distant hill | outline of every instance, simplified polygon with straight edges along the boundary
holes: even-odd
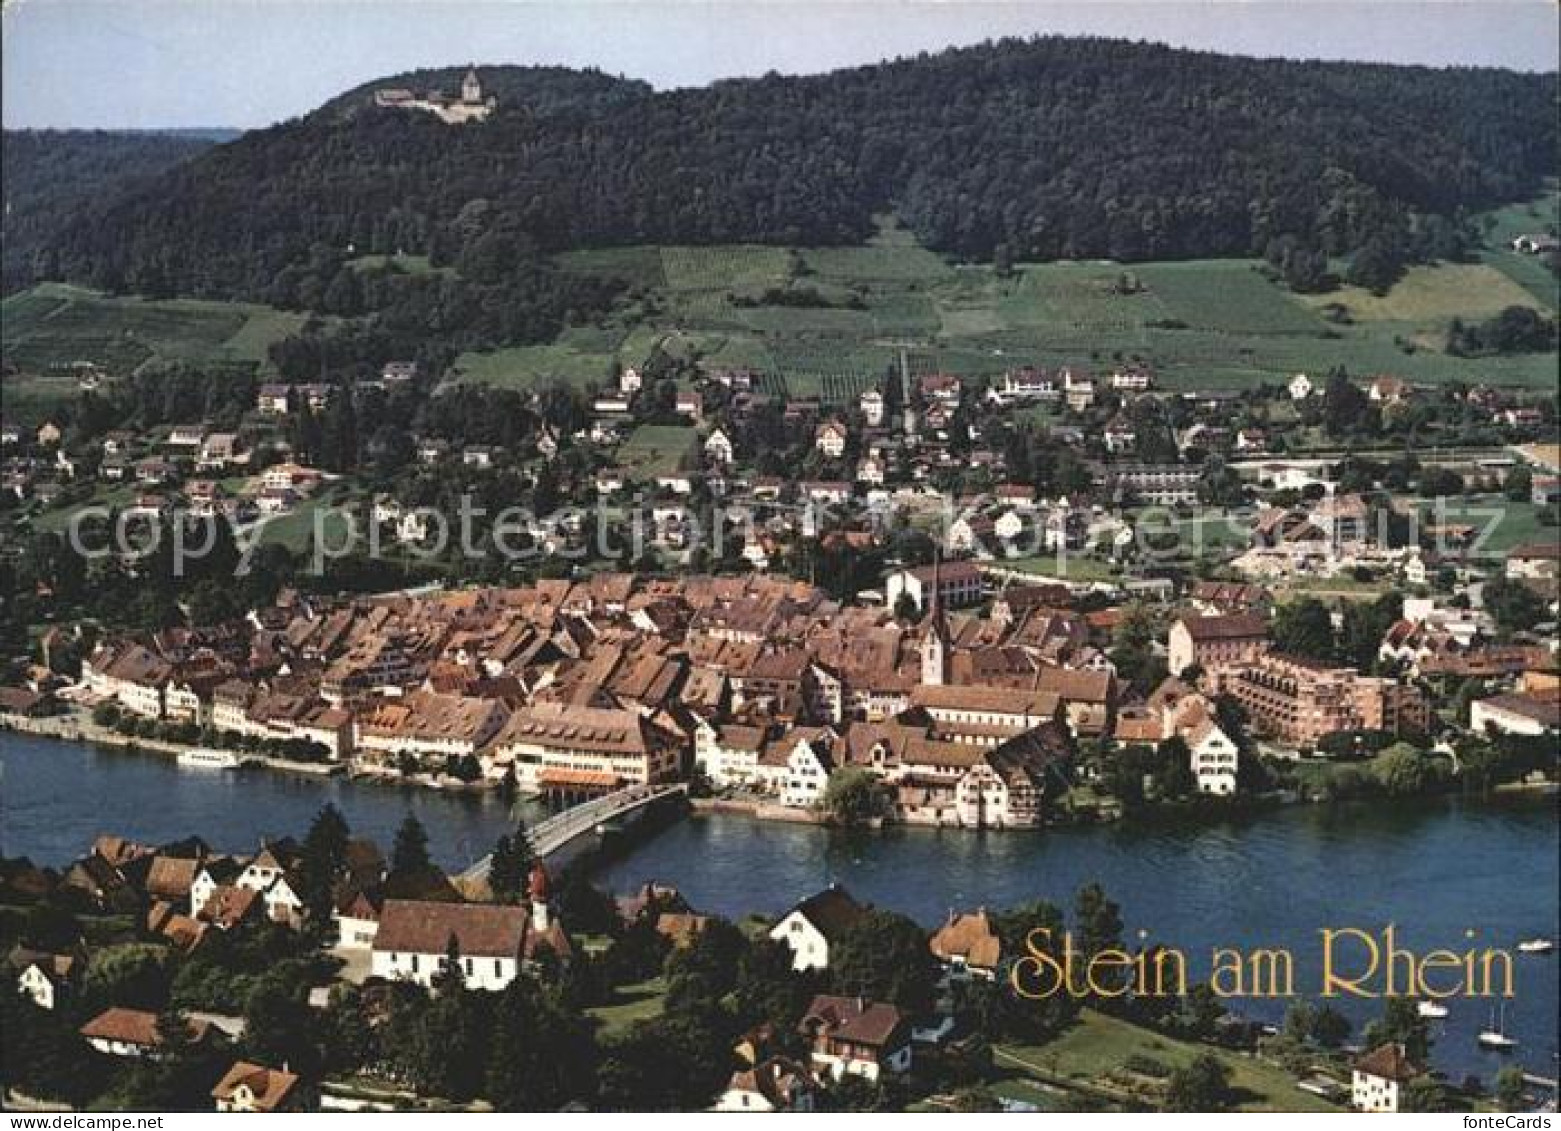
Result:
[[[396,325],[465,343],[532,340],[602,300],[602,293],[563,293],[545,258],[558,249],[638,243],[848,244],[864,239],[876,213],[894,211],[927,247],[958,257],[1155,259],[1260,254],[1284,237],[1316,257],[1367,252],[1373,261],[1435,257],[1458,249],[1463,212],[1531,195],[1557,161],[1556,75],[1235,58],[1111,40],[1053,38],[995,43],[808,77],[770,76],[665,92],[597,73],[535,68],[479,67],[499,110],[484,123],[447,127],[425,113],[375,107],[372,92],[384,86],[455,93],[465,66],[393,76],[346,93],[307,116],[241,138],[122,185],[111,204],[65,200],[46,255],[24,238],[16,256],[42,273],[113,290],[244,298],[344,315],[393,312]],[[456,270],[411,277],[354,266],[364,255],[415,254]]]
[[[214,128],[155,131],[44,130],[4,131],[0,147],[0,169],[4,169],[3,275],[6,291],[37,277],[50,277],[58,271],[50,253],[59,225],[97,208],[217,144],[235,139],[241,131]]]

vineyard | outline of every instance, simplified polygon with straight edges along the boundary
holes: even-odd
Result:
[[[1138,359],[1152,363],[1169,389],[1282,383],[1297,371],[1323,373],[1339,365],[1360,375],[1391,371],[1415,382],[1453,381],[1543,387],[1554,383],[1556,355],[1519,355],[1472,360],[1448,356],[1441,347],[1452,317],[1481,318],[1508,304],[1555,310],[1555,292],[1532,260],[1506,250],[1503,241],[1543,212],[1544,203],[1502,210],[1492,216],[1492,237],[1479,262],[1413,268],[1386,297],[1344,288],[1316,297],[1291,294],[1269,279],[1260,262],[1231,259],[1149,263],[1071,262],[1020,264],[1004,275],[987,265],[953,264],[927,251],[889,220],[865,247],[789,248],[754,246],[620,248],[567,253],[559,259],[568,270],[612,276],[636,288],[632,305],[603,322],[589,342],[578,327],[549,346],[509,352],[499,367],[464,357],[465,368],[508,382],[550,378],[577,381],[619,365],[642,365],[657,343],[674,334],[685,357],[705,369],[746,368],[766,373],[765,390],[841,404],[881,377],[907,348],[930,366],[974,376],[994,376],[1023,363],[1101,369]]]

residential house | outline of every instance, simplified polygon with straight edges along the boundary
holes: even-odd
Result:
[[[985,908],[974,912],[955,913],[951,910],[946,921],[931,937],[929,944],[931,951],[943,964],[948,974],[956,978],[975,977],[995,981],[1002,956],[1001,940]]]
[[[1410,1058],[1404,1045],[1395,1041],[1378,1046],[1356,1059],[1352,1066],[1351,1104],[1356,1110],[1377,1113],[1397,1113],[1403,1110],[1404,1091],[1410,1081],[1423,1074],[1425,1070]]]
[[[213,1088],[211,1094],[217,1112],[285,1112],[302,1110],[303,1092],[298,1075],[288,1071],[271,1068],[240,1059],[235,1062]]]
[[[810,1062],[820,1075],[836,1081],[854,1075],[874,1084],[886,1076],[907,1073],[912,1065],[911,1027],[907,1018],[897,1007],[888,1004],[831,995],[818,995],[810,1003],[798,1028],[810,1045]]]
[[[829,948],[845,930],[859,921],[867,909],[852,898],[846,890],[836,883],[827,888],[799,902],[779,920],[769,933],[770,939],[784,942],[792,952],[792,967],[795,971],[824,970],[829,967]]]
[[[165,1041],[158,1030],[158,1015],[154,1012],[118,1007],[112,1007],[93,1017],[79,1029],[79,1033],[99,1053],[124,1058],[157,1058]],[[212,1032],[209,1022],[191,1019],[187,1022],[190,1040],[196,1044],[211,1040]]]

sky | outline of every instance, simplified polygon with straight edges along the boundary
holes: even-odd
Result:
[[[1241,54],[1557,70],[1557,0],[1059,0],[1015,3],[978,0],[754,0],[716,4],[702,0],[24,0],[3,0],[3,123],[8,128],[95,128],[256,127],[304,113],[350,86],[415,67],[505,63],[592,66],[666,88],[770,71],[811,73],[1011,34],[1102,34]]]

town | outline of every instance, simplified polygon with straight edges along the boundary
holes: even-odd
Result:
[[[591,423],[564,436],[532,405],[534,431],[509,450],[421,442],[402,497],[379,491],[359,516],[406,563],[457,507],[413,506],[437,482],[485,499],[525,476],[524,498],[543,507],[521,561],[529,583],[446,581],[354,596],[302,577],[270,583],[247,608],[220,590],[142,630],[51,627],[3,697],[18,727],[243,753],[434,784],[502,788],[571,802],[632,787],[683,781],[767,816],[1006,828],[1118,816],[1144,802],[1313,796],[1370,787],[1443,789],[1478,769],[1481,788],[1555,774],[1532,742],[1557,733],[1556,616],[1556,448],[1532,441],[1554,417],[1555,398],[1518,405],[1487,390],[1434,394],[1385,376],[1360,386],[1341,374],[1243,398],[1241,412],[1299,411],[1320,419],[1483,412],[1504,446],[1388,460],[1238,458],[1242,444],[1265,448],[1264,433],[1206,423],[1232,416],[1226,397],[1156,395],[1153,372],[1139,365],[1101,378],[1022,367],[989,384],[903,364],[846,411],[766,401],[748,374],[714,373],[692,394],[647,387],[632,369],[594,401]],[[305,465],[272,425],[338,399],[413,395],[419,367],[398,361],[365,387],[263,387],[238,432],[172,425],[153,456],[127,460],[134,438],[108,431],[95,475],[155,473],[163,490],[96,518],[105,548],[84,534],[81,508],[64,535],[39,534],[38,607],[64,603],[96,571],[132,581],[166,567],[167,543],[198,545],[229,566],[245,511],[286,512],[333,476]],[[315,565],[370,557],[338,532],[353,523],[347,502],[313,514]],[[643,432],[680,434],[676,470],[631,473],[621,458]],[[643,519],[628,572],[573,503],[592,494],[623,542]],[[47,423],[12,462],[83,462]],[[504,529],[494,520],[467,561],[447,545],[442,561],[491,573]],[[229,496],[201,468],[275,452]],[[1486,548],[1510,508],[1539,520],[1533,542]],[[1051,399],[1077,423],[1032,434],[1019,414]],[[755,475],[767,456],[785,458],[841,479]],[[688,428],[634,422],[659,395]],[[1146,463],[1153,429],[1180,447],[1179,462]],[[109,531],[142,535],[116,552]],[[1459,745],[1501,752],[1471,760]]]
[[[1499,21],[1410,0],[1392,28],[1354,12],[1203,21],[1166,4],[1063,16],[1058,5],[812,6],[494,12],[421,4],[147,13],[139,38],[60,1],[6,7],[5,196],[0,309],[0,1108],[64,1126],[103,1113],[1096,1113],[1444,1113],[1521,1124],[1557,1107],[1557,798],[1561,793],[1561,240],[1553,5],[1516,0]]]

